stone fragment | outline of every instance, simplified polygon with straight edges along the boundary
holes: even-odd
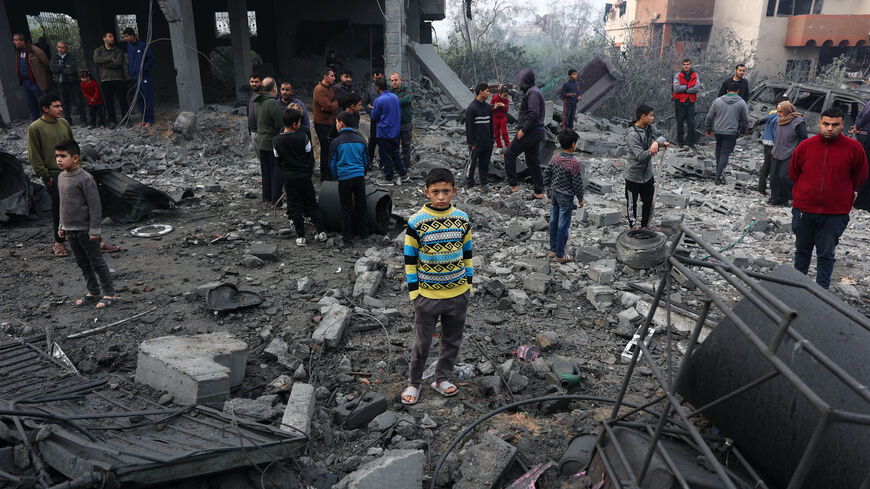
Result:
[[[355,298],[363,296],[375,296],[384,276],[383,272],[379,270],[374,271],[366,271],[358,274],[353,290],[353,297]]]
[[[267,359],[276,361],[280,364],[292,369],[297,362],[289,352],[287,343],[282,339],[277,337],[272,339],[272,340],[263,351],[263,356]]]
[[[285,392],[291,390],[293,383],[292,378],[286,374],[282,374],[266,386],[265,391],[267,393],[272,394],[280,392]]]
[[[335,423],[347,430],[355,429],[366,425],[378,415],[387,410],[387,402],[382,394],[375,392],[369,392],[363,395],[361,399],[354,399],[343,403],[333,409],[333,415]]]
[[[497,298],[503,297],[506,289],[504,284],[499,280],[495,279],[487,282],[483,286],[485,290]]]
[[[588,272],[589,279],[601,284],[611,284],[615,278],[616,259],[604,259],[591,263]]]
[[[478,387],[482,394],[489,396],[497,395],[501,393],[502,381],[498,375],[491,375],[487,376],[481,377],[478,380]]]
[[[254,241],[248,251],[248,254],[255,256],[263,260],[274,261],[279,261],[278,248],[277,243],[269,243],[258,241]]]
[[[528,386],[529,382],[527,377],[517,372],[511,372],[509,377],[507,380],[508,385],[513,393],[517,393],[520,392]]]
[[[600,248],[596,247],[579,247],[575,249],[575,253],[574,257],[576,261],[582,262],[589,263],[597,261],[602,259],[605,257],[605,253]]]
[[[333,348],[337,347],[342,337],[348,323],[351,311],[348,307],[338,304],[332,304],[327,310],[316,329],[312,335],[312,339],[317,342],[324,343],[328,346]]]
[[[227,333],[221,332],[194,336],[165,336],[144,341],[139,347],[135,380],[159,390],[166,391],[173,395],[178,404],[205,404],[220,407],[228,397],[230,388],[241,384],[243,380],[247,356],[247,344]]]
[[[540,348],[545,349],[552,347],[558,344],[559,336],[557,332],[550,330],[539,333],[536,336],[536,343]]]
[[[587,299],[597,310],[602,311],[608,308],[612,305],[616,291],[609,287],[601,285],[593,285],[588,287],[587,288],[586,295]]]
[[[256,256],[248,254],[244,254],[242,258],[242,265],[247,268],[259,268],[264,266],[264,261]]]
[[[518,289],[509,289],[508,292],[508,299],[514,304],[518,305],[522,307],[529,305],[531,302],[531,300],[525,291]]]
[[[238,398],[229,399],[224,403],[223,412],[231,414],[250,417],[258,421],[268,421],[275,415],[272,407],[276,399],[274,395],[269,396],[262,396],[256,399]]]
[[[285,409],[281,423],[280,430],[292,433],[301,434],[307,436],[310,434],[310,427],[312,418],[314,414],[316,401],[315,390],[312,385],[304,383],[295,383],[293,387]]]
[[[423,470],[426,458],[422,450],[401,449],[397,450],[386,450],[381,457],[362,465],[355,471],[345,477],[334,486],[335,489],[380,489],[384,488],[397,489],[420,489],[423,485]]]
[[[622,293],[620,300],[623,307],[633,307],[640,298],[639,296],[630,292],[626,291]]]
[[[172,128],[175,133],[180,135],[185,138],[190,138],[193,134],[196,128],[197,117],[195,112],[189,111],[180,111],[172,125]]]
[[[524,288],[535,293],[542,294],[546,293],[547,290],[551,281],[551,276],[538,272],[534,272],[527,275],[524,279]]]
[[[457,473],[457,480],[453,487],[455,489],[493,489],[509,467],[516,452],[515,447],[488,432],[484,432],[479,438],[477,443],[469,444],[461,451],[458,458],[462,461]]]
[[[314,289],[316,285],[315,281],[309,277],[305,276],[297,280],[297,292],[304,294],[311,293]]]
[[[354,267],[355,275],[359,275],[364,272],[373,271],[377,269],[380,263],[378,259],[371,257],[367,256],[363,256],[356,261]]]

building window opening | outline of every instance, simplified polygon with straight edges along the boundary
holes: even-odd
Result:
[[[215,31],[216,37],[228,37],[231,33],[229,17],[228,12],[215,12]],[[249,31],[251,37],[257,37],[257,28],[256,11],[248,11],[247,15]]]
[[[117,31],[116,36],[120,38],[120,33],[126,28],[131,28],[138,33],[138,24],[137,19],[135,14],[124,14],[122,15],[116,15],[115,20]]]
[[[766,15],[767,16],[769,17],[774,15],[776,11],[776,6],[777,0],[768,0]]]

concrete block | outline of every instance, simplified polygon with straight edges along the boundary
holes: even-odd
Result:
[[[602,311],[612,306],[616,291],[609,287],[601,285],[593,285],[588,287],[587,288],[587,299],[597,310]]]
[[[604,259],[591,263],[588,272],[589,279],[601,284],[608,284],[613,282],[615,278],[616,259]]]
[[[589,213],[588,220],[589,223],[598,227],[603,227],[617,225],[622,222],[622,215],[621,211],[612,209],[604,209],[599,211]]]
[[[297,292],[304,294],[307,294],[312,292],[316,285],[315,281],[308,276],[297,279]]]
[[[255,256],[263,260],[275,261],[279,261],[278,248],[276,243],[269,243],[257,241],[252,244],[248,252],[249,255]]]
[[[309,435],[311,422],[315,409],[316,400],[314,387],[312,385],[303,383],[294,383],[290,396],[287,403],[281,423],[280,430],[292,433]]]
[[[620,327],[630,326],[641,319],[642,317],[634,307],[629,308],[617,314],[618,323]]]
[[[277,337],[272,339],[272,340],[263,351],[263,356],[267,359],[276,361],[280,364],[288,368],[294,368],[298,362],[289,352],[288,344],[282,339]]]
[[[509,289],[508,292],[508,298],[511,302],[520,306],[525,306],[531,303],[531,300],[524,290],[516,289]]]
[[[603,259],[605,255],[604,251],[597,247],[579,247],[575,249],[574,256],[575,260],[582,262],[589,263]]]
[[[178,404],[205,404],[220,407],[228,397],[230,388],[242,384],[247,356],[247,344],[224,332],[193,336],[167,336],[147,340],[140,344],[135,381],[172,394]]]
[[[670,192],[657,192],[655,198],[658,204],[662,205],[664,207],[670,207],[687,208],[690,200],[690,195],[678,194]]]
[[[453,487],[455,489],[493,489],[509,467],[516,452],[515,447],[488,432],[484,432],[477,443],[467,445],[459,454],[459,459],[462,461],[457,473],[457,480]]]
[[[355,298],[363,296],[375,296],[384,276],[383,272],[379,270],[374,271],[365,271],[357,275],[356,281],[354,285],[353,296]]]
[[[551,276],[538,272],[534,272],[527,275],[524,279],[524,288],[532,292],[542,294],[546,293],[551,281]]]
[[[350,316],[351,311],[348,307],[338,304],[334,304],[329,306],[320,323],[312,335],[313,340],[320,343],[324,343],[330,347],[337,347],[342,337]]]
[[[343,429],[350,430],[365,426],[376,417],[387,410],[388,405],[386,400],[382,394],[375,392],[370,392],[363,395],[362,399],[353,399],[333,408],[333,417],[336,424],[342,425]]]
[[[363,256],[356,261],[354,267],[355,275],[359,275],[364,272],[373,271],[377,269],[381,261],[372,257],[367,256]]]
[[[363,465],[345,477],[334,486],[335,489],[420,489],[423,485],[423,469],[426,462],[426,458],[422,450],[404,449],[406,450],[386,450],[382,456]]]
[[[189,111],[180,111],[178,114],[172,126],[174,132],[186,138],[190,138],[192,135],[196,127],[196,113]]]
[[[587,190],[601,195],[613,192],[613,188],[612,184],[602,182],[598,180],[592,179],[587,180],[586,188]]]

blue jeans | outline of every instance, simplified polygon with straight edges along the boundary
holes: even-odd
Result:
[[[406,170],[399,149],[399,138],[384,138],[378,137],[379,156],[383,166],[384,180],[392,181],[394,176],[393,172],[395,167],[401,177],[406,176]]]
[[[43,94],[43,92],[36,83],[29,80],[24,80],[21,86],[25,93],[27,101],[33,120],[34,120],[40,117],[42,112],[41,107],[39,107],[38,100]]]
[[[730,154],[733,152],[737,139],[737,135],[715,134],[716,145],[715,146],[716,174],[716,179],[720,179],[729,161]]]
[[[574,204],[574,197],[571,195],[553,192],[551,201],[550,224],[550,251],[555,252],[556,256],[560,258],[565,257],[565,250],[568,238]]]
[[[563,129],[574,129],[574,122],[576,115],[577,102],[572,103],[564,102],[563,104],[564,110],[564,114]]]
[[[835,261],[835,249],[849,222],[849,215],[813,214],[792,208],[792,230],[796,235],[794,267],[803,274],[807,274],[811,260],[813,248],[815,247],[817,259],[817,271],[816,282],[825,289],[829,288]]]

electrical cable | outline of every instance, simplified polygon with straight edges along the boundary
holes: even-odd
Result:
[[[741,242],[747,235],[749,233],[756,222],[756,218],[753,218],[741,236],[735,241],[723,248],[717,251],[720,253],[728,250],[732,248]],[[712,257],[712,255],[707,255],[700,260],[705,261]]]

